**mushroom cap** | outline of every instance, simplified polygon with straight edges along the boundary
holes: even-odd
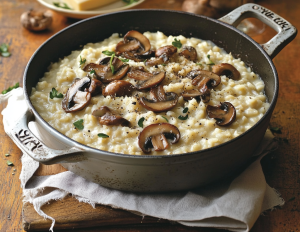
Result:
[[[173,144],[178,142],[180,138],[180,132],[177,127],[171,124],[167,123],[160,123],[158,124],[153,124],[146,127],[140,133],[138,137],[138,141],[139,147],[144,151],[142,152],[147,153],[151,152],[151,148],[153,147],[157,151],[163,150],[169,146],[165,143],[167,138],[171,140],[170,142]]]
[[[165,45],[167,46],[163,46],[157,49],[155,53],[155,57],[159,57],[164,54],[165,54],[169,57],[170,57],[177,52],[177,48],[175,46],[171,45]]]
[[[23,26],[24,27],[29,30],[36,31],[41,31],[46,29],[49,28],[52,23],[52,14],[50,11],[40,12],[32,10],[25,12],[21,15],[20,20]]]
[[[142,70],[136,69],[134,69],[129,72],[128,72],[127,76],[130,78],[137,80],[141,80],[144,81],[149,79],[153,77],[153,74],[152,73],[148,73]]]
[[[79,78],[75,79],[73,83],[65,95],[65,96],[62,101],[62,107],[66,113],[68,113],[78,111],[82,109],[86,106],[87,106],[91,99],[91,93],[82,91],[90,84],[91,80],[87,77],[84,77],[80,79]]]
[[[114,125],[129,126],[130,124],[130,122],[122,117],[113,113],[109,107],[105,106],[101,106],[101,107],[93,111],[92,114],[93,116],[98,117],[98,120],[101,125]]]
[[[182,98],[183,96],[184,100],[189,101],[187,100],[192,100],[194,98],[199,98],[202,94],[198,91],[200,90],[192,89],[194,90],[189,90],[182,93]]]
[[[216,120],[216,124],[220,126],[227,126],[233,123],[236,117],[236,111],[233,105],[229,102],[221,102],[220,105],[216,106],[214,106],[208,105],[206,109],[208,117],[211,118],[215,118]]]
[[[184,46],[182,50],[179,54],[180,56],[184,56],[185,58],[189,60],[194,61],[197,59],[197,52],[195,48],[191,46]]]
[[[177,104],[178,100],[178,96],[177,94],[173,92],[169,92],[165,93],[165,92],[162,85],[161,85],[156,88],[152,88],[150,92],[150,94],[153,100],[150,100],[144,97],[140,98],[139,101],[141,105],[145,108],[154,112],[160,112],[167,111],[172,108]]]
[[[142,49],[142,52],[140,52],[141,54],[144,53],[148,52],[150,50],[151,46],[149,39],[145,36],[139,32],[134,30],[132,30],[128,32],[127,33],[124,37],[124,41],[125,43],[129,43],[130,41],[135,40],[139,41],[140,45]]]
[[[240,73],[233,65],[226,63],[220,63],[222,64],[215,65],[212,67],[212,71],[215,73],[220,76],[224,75],[234,80],[239,80],[240,78]]]
[[[160,72],[160,73],[153,75],[148,79],[141,81],[139,81],[136,87],[136,88],[140,90],[147,89],[153,87],[157,85],[163,81],[165,77],[165,72]]]
[[[148,66],[154,66],[166,63],[169,59],[169,56],[165,53],[163,54],[159,57],[156,57],[148,60],[144,63]]]
[[[150,50],[151,46],[149,39],[145,36],[139,32],[134,30],[130,30],[132,31],[127,32],[123,39],[123,41],[121,41],[117,44],[116,49],[115,48],[117,54],[119,55],[124,52],[133,52],[137,54],[142,54],[146,53]]]
[[[103,83],[107,83],[111,82],[115,80],[118,80],[124,77],[129,69],[129,65],[125,64],[119,59],[116,57],[113,58],[112,64],[114,68],[115,72],[113,74],[112,72],[109,61],[110,61],[110,57],[106,57],[101,60],[99,64],[91,63],[86,65],[83,69],[84,71],[89,72],[93,70],[94,70],[97,77],[100,78]]]
[[[204,88],[204,84],[206,87],[207,88],[212,88],[218,86],[221,82],[221,77],[216,74],[212,72],[204,70],[199,70],[197,73],[199,74],[193,79],[192,84],[196,86],[198,86],[199,89]],[[204,90],[203,93],[205,92]],[[200,91],[201,93],[201,90]]]
[[[91,93],[92,96],[95,96],[99,94],[100,92],[101,94],[102,88],[102,82],[96,79],[91,79],[91,82],[89,87],[85,89],[85,92],[87,92]]]
[[[102,94],[104,96],[110,96],[114,97],[129,96],[134,90],[135,89],[133,85],[129,82],[122,80],[116,80],[111,82],[103,89]]]

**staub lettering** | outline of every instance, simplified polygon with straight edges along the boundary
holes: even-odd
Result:
[[[43,145],[37,140],[33,137],[31,135],[29,131],[21,129],[18,133],[15,134],[15,135],[22,144],[26,147],[33,152],[38,152],[38,150],[42,148]]]
[[[284,20],[282,18],[276,17],[274,13],[262,7],[259,7],[255,5],[252,8],[255,10],[257,10],[261,13],[267,17],[271,19],[278,25],[283,29],[286,31],[292,29],[289,27],[289,23],[288,23]]]

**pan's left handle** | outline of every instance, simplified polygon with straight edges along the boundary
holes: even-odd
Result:
[[[241,6],[231,12],[223,17],[219,19],[219,20],[236,27],[242,20],[246,18],[253,17],[258,19],[265,23],[278,32],[273,38],[266,43],[261,45],[270,57],[273,58],[289,43],[296,37],[297,33],[297,29],[291,24],[289,22],[273,12],[259,5],[250,3]]]
[[[69,163],[78,162],[85,159],[84,150],[79,148],[73,147],[69,147],[63,150],[58,150],[52,149],[48,147],[33,134],[28,127],[28,123],[31,118],[33,118],[33,114],[29,108],[24,115],[20,119],[12,129],[12,133],[13,139],[22,151],[25,152],[35,160],[40,162],[44,164],[65,163]]]

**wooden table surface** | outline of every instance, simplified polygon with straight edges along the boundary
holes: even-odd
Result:
[[[279,149],[264,158],[262,162],[267,182],[281,193],[286,202],[284,206],[272,211],[266,212],[264,216],[260,216],[251,232],[285,232],[300,231],[300,175],[299,171],[300,158],[299,154],[300,144],[300,76],[300,63],[298,59],[300,48],[300,38],[298,35],[295,40],[283,49],[273,60],[278,71],[280,82],[280,88],[278,102],[269,125],[281,128],[282,133],[277,135],[279,143]],[[37,1],[29,0],[0,0],[0,43],[10,43],[11,57],[5,58],[0,56],[0,91],[18,82],[22,83],[22,77],[25,66],[33,53],[45,40],[55,33],[78,20],[69,19],[55,13],[53,25],[48,31],[35,33],[28,31],[21,26],[19,18],[23,12],[32,8],[36,9],[45,10]],[[0,129],[0,148],[1,152],[0,167],[0,232],[23,231],[22,220],[22,191],[18,177],[21,170],[21,152],[4,132],[2,123]],[[257,2],[275,12],[293,24],[296,28],[300,29],[300,2],[292,0],[262,0]],[[163,224],[159,225],[132,226],[120,227],[103,227],[96,229],[76,229],[72,231],[174,231],[220,231],[212,229],[190,228],[176,225]],[[182,0],[147,0],[136,8],[159,8],[181,10]],[[265,33],[255,38],[258,42],[265,41],[275,33],[268,28]],[[7,166],[6,159],[14,163],[13,167]],[[7,104],[3,103],[0,107],[1,111]],[[5,153],[10,153],[11,157],[6,157]]]

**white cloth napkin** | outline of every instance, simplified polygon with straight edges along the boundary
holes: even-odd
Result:
[[[262,142],[254,154],[258,158],[251,164],[236,178],[224,180],[216,184],[188,191],[172,193],[158,194],[152,194],[130,193],[109,189],[89,181],[69,171],[54,175],[44,176],[33,176],[34,172],[38,169],[39,163],[35,161],[27,154],[23,150],[22,163],[22,170],[20,175],[21,185],[24,195],[24,201],[32,203],[37,213],[44,217],[52,220],[52,225],[50,230],[53,231],[55,219],[45,214],[41,209],[42,206],[51,200],[56,200],[63,199],[69,192],[81,202],[90,203],[93,207],[97,204],[108,205],[113,207],[127,210],[140,215],[146,215],[178,222],[183,225],[197,227],[210,227],[226,229],[232,231],[249,231],[261,213],[276,206],[280,206],[284,204],[284,200],[281,198],[276,190],[267,185],[260,163],[261,158],[272,150],[276,149],[276,145],[273,141],[273,136],[268,130]],[[8,99],[8,105],[3,111],[3,124],[6,133],[14,140],[11,134],[11,129],[26,110],[27,106],[26,102],[23,96],[23,88],[18,88],[5,95],[0,95],[0,103]],[[32,131],[37,137],[41,137],[39,133],[39,125],[34,122],[30,122],[29,126]],[[43,142],[50,147],[56,146],[47,141],[43,136]]]

